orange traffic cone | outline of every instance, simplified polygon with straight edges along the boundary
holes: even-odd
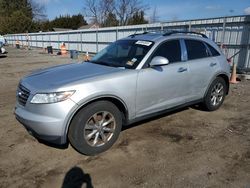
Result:
[[[63,44],[62,42],[61,48],[60,46],[61,50],[61,55],[66,55],[67,53],[66,47],[64,42]]]
[[[88,51],[87,51],[85,55],[84,56],[84,61],[89,61],[90,59]]]
[[[238,83],[237,78],[236,69],[236,65],[237,64],[233,63],[232,73],[231,74],[230,83],[234,84]]]
[[[19,49],[20,49],[20,43],[18,39],[16,42],[16,48]]]

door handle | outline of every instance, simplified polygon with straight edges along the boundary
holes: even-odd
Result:
[[[210,63],[211,68],[212,67],[218,64],[215,62],[211,62],[213,63]]]
[[[183,72],[187,71],[187,68],[181,67],[178,69],[178,72]]]

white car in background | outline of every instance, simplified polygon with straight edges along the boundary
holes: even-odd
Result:
[[[1,44],[6,45],[6,43],[7,43],[5,38],[4,37],[0,35],[0,43],[3,43]]]
[[[0,56],[8,54],[7,53],[7,52],[3,46],[6,45],[6,39],[2,36],[0,34]]]

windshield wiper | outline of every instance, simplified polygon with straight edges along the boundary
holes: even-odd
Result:
[[[91,63],[103,65],[110,66],[110,64],[106,62],[102,61],[90,61]]]
[[[91,63],[98,64],[106,66],[115,67],[122,67],[124,66],[119,66],[113,63],[109,63],[104,61],[90,61]]]

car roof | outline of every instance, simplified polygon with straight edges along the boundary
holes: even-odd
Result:
[[[161,32],[153,33],[148,33],[146,32],[138,34],[133,34],[123,39],[124,40],[130,40],[128,39],[137,40],[143,40],[155,42],[168,39],[173,39],[186,38],[202,40],[202,39],[206,41],[211,39],[207,39],[207,38],[204,34],[192,32],[177,32],[173,31],[175,32],[159,33]]]
[[[157,32],[153,33],[147,32],[137,34],[133,34],[121,40],[140,40],[149,41],[157,43],[159,43],[166,40],[175,39],[190,39],[203,41],[207,43],[208,43],[219,51],[219,49],[217,45],[210,39],[204,34],[200,33],[192,32],[172,31],[170,32],[165,33]]]

